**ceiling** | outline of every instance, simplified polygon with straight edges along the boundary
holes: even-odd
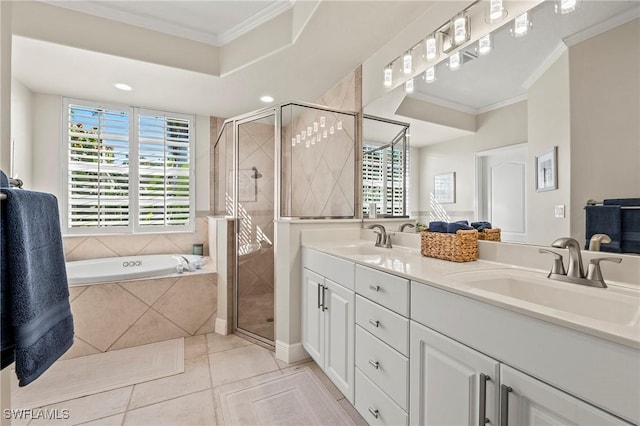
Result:
[[[56,6],[128,24],[218,46],[224,45],[288,10],[292,7],[293,2],[289,0],[232,1],[228,0],[204,1],[200,0],[160,1],[153,0],[139,1],[60,1],[50,0],[42,2]]]
[[[293,100],[313,102],[355,68],[380,52],[392,50],[394,55],[424,36],[424,28],[435,28],[439,23],[428,19],[454,7],[460,10],[469,2],[417,1],[206,1],[171,0],[167,1],[81,1],[48,1],[44,3],[150,30],[209,45],[233,54],[234,43],[247,39],[257,44],[277,38],[282,29],[269,26],[286,13],[298,16],[296,8],[307,7],[308,19],[297,23],[299,29],[276,49],[266,50],[232,72],[214,75],[71,46],[46,40],[13,35],[13,75],[34,92],[180,112],[229,117],[264,107],[258,97],[269,93],[277,103]],[[493,53],[466,63],[461,70],[453,72],[438,64],[436,83],[427,84],[417,77],[414,98],[474,114],[526,97],[526,89],[536,73],[557,50],[562,41],[601,20],[640,7],[638,1],[582,1],[575,13],[563,16],[553,15],[552,2],[545,2],[532,14],[533,30],[526,38],[514,39],[509,35],[507,25],[495,32]],[[365,113],[411,123],[411,144],[418,147],[469,135],[473,132],[401,116],[396,113],[406,96],[401,85],[365,105]],[[364,75],[381,85],[381,66]],[[112,87],[115,82],[124,82],[134,87],[132,92],[122,92]],[[163,49],[161,45],[149,44],[148,49]]]

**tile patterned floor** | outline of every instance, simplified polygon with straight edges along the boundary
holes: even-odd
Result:
[[[58,420],[32,420],[28,422],[15,421],[14,425],[115,425],[120,426],[165,425],[169,426],[198,425],[206,426],[219,424],[220,418],[216,416],[216,403],[213,390],[219,386],[246,379],[266,375],[276,376],[292,369],[308,367],[314,372],[331,395],[338,402],[357,425],[367,424],[314,362],[307,362],[291,365],[275,359],[274,353],[235,336],[208,334],[185,338],[185,373],[117,389],[44,407],[49,410],[68,410],[69,418]]]

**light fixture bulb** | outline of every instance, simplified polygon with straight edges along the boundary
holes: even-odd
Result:
[[[295,146],[296,144],[296,139],[294,136],[292,139],[292,146]]]
[[[341,120],[337,122],[337,127],[336,125],[337,130],[342,130],[343,127],[342,122]]]
[[[454,71],[460,69],[461,65],[461,57],[460,52],[456,52],[449,57],[449,68]]]
[[[573,12],[576,8],[577,4],[577,0],[560,0],[559,5],[557,4],[555,7],[555,12],[558,14],[565,14]]]
[[[391,67],[389,67],[384,70],[384,86],[387,87],[391,87],[393,82],[393,72]]]
[[[431,61],[435,59],[437,55],[437,45],[435,35],[430,35],[426,40],[426,57],[427,61]]]
[[[428,83],[433,83],[435,80],[435,67],[430,67],[432,68],[427,69],[425,73],[425,81]]]
[[[329,132],[332,136],[334,134],[335,130],[334,131],[334,126],[332,126],[329,128]]]
[[[320,142],[322,138],[321,134],[317,134],[316,137],[317,142]]]
[[[325,129],[323,132],[323,138],[326,139],[327,139],[328,135],[328,131]]]
[[[490,0],[489,11],[489,23],[493,24],[499,22],[503,19],[503,7],[502,0]]]
[[[463,43],[468,40],[467,21],[467,17],[463,15],[456,17],[453,21],[453,41],[455,45],[459,45]]]
[[[309,140],[307,140],[305,144],[305,147],[307,148],[311,147],[309,146],[311,145]]]
[[[304,140],[306,139],[306,135],[307,135],[305,130],[302,130],[301,133],[301,139]]]
[[[260,101],[264,103],[270,103],[274,101],[274,98],[272,96],[268,95],[265,95],[260,97]]]
[[[123,83],[115,83],[114,86],[116,88],[123,91],[131,91],[133,90],[131,86],[127,84]]]
[[[405,84],[405,93],[409,94],[413,93],[414,89],[414,81],[413,79],[409,79]]]
[[[487,34],[479,39],[478,42],[478,52],[480,55],[484,55],[489,54],[492,48],[491,43],[491,39],[490,34]]]
[[[526,35],[531,27],[531,23],[528,18],[528,13],[524,11],[524,13],[515,18],[513,27],[511,32],[513,36],[517,37],[521,37]]]
[[[310,136],[311,136],[312,132],[312,127],[308,126],[310,127],[307,127],[307,135]]]
[[[326,123],[326,118],[323,116],[321,116],[320,119],[320,127],[323,128],[325,127]]]
[[[313,124],[313,128],[314,132],[317,132],[319,128],[319,126],[318,122],[314,122]]]
[[[300,144],[301,140],[301,136],[299,134],[297,135],[296,136],[296,143],[299,144]]]
[[[411,74],[412,70],[412,56],[411,52],[408,52],[404,55],[403,60],[403,70],[404,74]]]

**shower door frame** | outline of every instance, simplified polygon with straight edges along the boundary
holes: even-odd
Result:
[[[249,330],[238,327],[238,296],[239,274],[239,240],[238,235],[240,231],[238,210],[239,188],[240,138],[239,127],[245,124],[273,116],[274,120],[274,183],[273,188],[274,192],[273,221],[275,222],[279,215],[280,191],[280,180],[278,174],[280,162],[280,110],[279,106],[266,108],[239,116],[228,121],[233,121],[233,165],[234,169],[233,178],[233,218],[235,223],[234,230],[234,272],[233,295],[233,332],[240,334],[264,345],[275,348],[275,294],[276,272],[274,267],[274,290],[273,294],[274,304],[273,320],[274,336],[273,341]],[[273,247],[273,257],[274,265],[277,254],[277,240],[274,226]]]

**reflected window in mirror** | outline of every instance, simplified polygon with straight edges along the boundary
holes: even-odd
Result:
[[[362,176],[362,195],[363,217],[367,218],[382,217],[407,217],[409,147],[409,125],[391,120],[366,115],[363,119]]]

